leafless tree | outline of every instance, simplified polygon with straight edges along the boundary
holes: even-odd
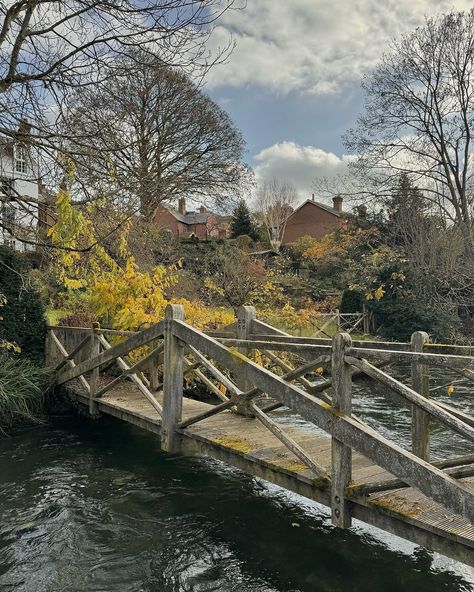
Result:
[[[121,59],[121,66],[105,83],[82,89],[77,93],[73,111],[64,122],[64,136],[91,138],[88,150],[76,158],[78,180],[93,196],[130,202],[130,207],[138,209],[144,219],[150,220],[158,204],[163,201],[175,201],[181,196],[222,204],[236,193],[246,169],[241,160],[244,144],[241,134],[235,127],[227,114],[191,81],[188,76],[165,64],[158,58],[135,50]]]
[[[32,129],[27,144],[36,150],[41,176],[48,181],[49,174],[54,184],[58,179],[58,155],[62,155],[59,164],[64,165],[64,146],[68,148],[67,158],[86,154],[91,140],[83,134],[74,137],[63,138],[64,129],[57,126],[57,120],[71,109],[70,101],[77,89],[101,84],[111,76],[119,63],[121,56],[132,48],[140,48],[139,56],[160,56],[162,62],[202,76],[214,62],[224,58],[230,46],[222,48],[214,55],[209,54],[206,43],[217,20],[223,12],[236,5],[243,6],[242,0],[13,0],[0,2],[0,137],[4,143],[17,142],[19,126],[24,119],[28,120]],[[7,200],[17,202],[20,208],[29,208],[21,194],[13,190]]]
[[[275,178],[271,180],[262,182],[257,189],[255,207],[258,212],[258,217],[265,226],[272,248],[278,251],[280,247],[287,220],[292,211],[297,200],[297,194],[295,186],[288,182]]]
[[[361,194],[373,194],[384,197],[390,194],[400,173],[406,174],[415,185],[421,188],[431,207],[458,228],[463,238],[465,255],[471,260],[474,254],[473,217],[474,195],[472,157],[472,146],[474,103],[474,9],[466,13],[451,12],[437,18],[427,19],[424,26],[394,42],[390,52],[384,56],[375,71],[364,79],[363,85],[366,95],[365,111],[359,118],[357,127],[349,131],[346,137],[346,146],[357,156],[350,166],[359,184]]]

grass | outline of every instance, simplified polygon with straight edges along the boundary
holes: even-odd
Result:
[[[69,314],[69,312],[65,310],[61,309],[47,309],[46,312],[46,318],[49,325],[58,325],[60,320]]]
[[[44,401],[44,390],[49,378],[49,370],[37,367],[31,362],[23,358],[15,357],[3,352],[0,356],[0,429],[3,430],[23,421],[37,422],[42,412]]]

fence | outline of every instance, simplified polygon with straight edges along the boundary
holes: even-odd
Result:
[[[58,385],[78,378],[89,396],[89,410],[94,415],[102,396],[124,380],[131,380],[153,407],[160,419],[162,449],[171,452],[179,451],[181,437],[190,426],[232,408],[240,414],[255,418],[315,474],[319,487],[329,488],[333,523],[343,528],[351,524],[351,500],[359,501],[372,492],[411,486],[448,510],[474,523],[474,496],[472,488],[459,479],[474,475],[474,454],[432,462],[429,456],[430,421],[439,422],[470,443],[474,442],[474,418],[463,411],[429,398],[429,368],[434,365],[454,371],[468,380],[474,380],[474,361],[472,348],[431,344],[425,332],[414,333],[410,344],[400,343],[353,341],[349,333],[339,333],[330,339],[291,336],[257,319],[253,307],[241,307],[237,323],[219,332],[204,333],[185,323],[183,308],[178,305],[169,305],[162,321],[138,333],[103,330],[97,324],[90,329],[51,327],[49,333],[49,359],[55,370]],[[411,451],[388,439],[352,413],[352,385],[362,375],[386,388],[401,404],[411,409]],[[286,433],[270,415],[278,406],[286,406],[325,431],[332,441],[331,467],[327,468]],[[185,375],[192,375],[204,383],[222,402],[183,421],[183,384]],[[352,483],[352,454],[354,450],[394,476],[376,483]],[[411,385],[407,386],[388,374],[388,365],[401,363],[411,365]],[[119,367],[120,373],[104,384],[100,376],[112,363]],[[271,405],[263,404],[257,397],[266,392],[277,401]],[[330,368],[330,378],[315,378],[319,367]],[[138,361],[131,361],[127,356],[146,347]],[[261,364],[251,358],[256,351],[268,364]],[[120,336],[124,340],[112,346],[109,339]],[[295,367],[288,358],[301,360]]]

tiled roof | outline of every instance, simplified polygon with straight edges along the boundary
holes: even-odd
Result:
[[[311,204],[316,206],[327,211],[332,214],[338,217],[343,217],[347,214],[343,211],[338,211],[332,207],[312,199],[308,199],[299,206],[299,207],[295,209],[289,217],[293,215],[307,204]]]
[[[185,224],[189,225],[202,224],[206,224],[208,219],[210,215],[214,215],[219,219],[225,220],[230,217],[222,216],[218,215],[208,211],[204,212],[190,211],[182,214],[176,209],[168,205],[164,205],[173,216],[179,221]]]

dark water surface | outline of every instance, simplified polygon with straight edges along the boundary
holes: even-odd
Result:
[[[331,527],[326,510],[317,505],[210,460],[166,456],[160,453],[156,437],[109,418],[89,422],[74,416],[0,440],[0,591],[5,592],[211,592],[407,591],[428,592],[473,590],[474,570],[446,558],[431,555],[422,549],[359,524],[349,531],[339,531]]]

